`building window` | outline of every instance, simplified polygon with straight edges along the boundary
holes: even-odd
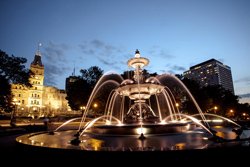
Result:
[[[33,104],[33,101],[31,101],[31,104]]]
[[[22,104],[24,104],[24,102],[26,101],[22,100]]]
[[[18,94],[18,97],[21,97],[21,94]]]
[[[35,87],[35,90],[37,90],[37,87]]]

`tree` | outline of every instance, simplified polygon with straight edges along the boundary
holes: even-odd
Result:
[[[87,103],[91,93],[95,85],[103,74],[103,70],[96,66],[93,66],[87,69],[82,69],[80,70],[81,76],[78,76],[78,78],[72,85],[67,92],[67,96],[66,98],[69,102],[69,106],[74,110],[79,110],[81,106],[86,106]]]
[[[189,79],[184,77],[181,75],[177,75],[177,77],[181,79],[181,80],[185,85],[191,93],[194,98],[202,109],[203,105],[204,106],[203,102],[204,96],[202,94],[203,92],[201,91],[200,84],[194,80]],[[198,112],[196,107],[193,102],[191,98],[188,98],[188,97],[186,92],[182,90],[182,92],[178,93],[180,97],[181,96],[186,96],[185,100],[182,105],[183,105],[183,110],[188,113],[191,114],[196,114]]]
[[[212,85],[214,86],[209,85],[204,87],[200,87],[199,83],[194,80],[191,80],[184,77],[183,79],[182,77],[182,82],[185,84],[192,94],[196,100],[202,110],[202,111],[206,111],[215,112],[220,115],[225,116],[227,116],[231,109],[235,111],[238,108],[242,108],[240,104],[239,103],[239,97],[235,95],[229,90],[227,90],[220,85]],[[186,100],[185,105],[185,106],[188,111],[191,110],[192,112],[191,102]],[[215,105],[217,108],[217,110],[214,109]]]
[[[10,84],[9,84],[7,79],[4,78],[6,77],[0,76],[0,110],[5,110],[6,112],[10,112],[12,110],[11,99],[12,99],[11,92],[11,88]]]
[[[27,59],[20,57],[10,56],[8,55],[4,52],[0,50],[0,99],[0,110],[4,110],[4,111],[8,112],[12,111],[13,107],[12,103],[11,86],[9,86],[13,83],[14,84],[19,84],[24,85],[29,87],[32,85],[29,83],[29,79],[31,72],[29,69],[26,69],[24,64],[27,62]]]
[[[205,99],[204,103],[206,104],[206,109],[209,109],[214,107],[217,106],[218,108],[217,114],[221,115],[226,116],[227,112],[231,109],[236,108],[238,104],[238,96],[234,95],[231,91],[227,90],[220,85],[213,85],[215,86],[211,86],[203,87],[201,91],[204,92]]]
[[[99,79],[103,74],[103,69],[102,71],[99,67],[95,66],[93,66],[88,69],[82,69],[80,70],[81,76],[81,78],[87,82],[89,84],[93,86],[96,84]]]
[[[91,90],[92,90],[86,80],[84,80],[79,76],[78,75],[78,79],[73,83],[72,84],[69,88],[67,92],[67,96],[66,98],[68,101],[70,107],[74,110],[79,110],[81,106],[86,105],[90,94],[91,94]]]

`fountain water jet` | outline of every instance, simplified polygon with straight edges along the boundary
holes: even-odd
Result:
[[[134,73],[133,78],[124,79],[119,75],[115,73],[106,73],[98,81],[91,94],[77,130],[67,131],[57,131],[61,128],[69,123],[78,119],[69,120],[60,126],[54,131],[54,135],[47,136],[40,133],[32,136],[28,135],[17,138],[17,141],[21,141],[26,144],[32,144],[42,142],[43,146],[52,147],[56,144],[56,148],[60,147],[73,149],[96,150],[125,150],[129,149],[136,150],[139,141],[143,142],[143,145],[154,150],[167,150],[180,143],[184,143],[184,149],[190,149],[204,148],[212,142],[204,139],[209,137],[216,136],[215,132],[211,131],[211,127],[205,117],[208,114],[203,114],[199,106],[190,92],[182,82],[175,76],[168,74],[159,75],[154,77],[146,77],[143,73],[143,68],[149,64],[149,59],[142,57],[137,49],[134,57],[128,60],[128,66],[134,68]],[[170,81],[183,90],[186,94],[193,102],[197,110],[197,114],[200,119],[197,119],[193,116],[181,113],[176,105],[177,104],[175,96],[172,92],[171,84],[168,83]],[[109,92],[108,95],[105,108],[102,116],[95,118],[88,122],[86,122],[91,106],[96,96],[103,91]],[[196,143],[191,142],[195,139]]]

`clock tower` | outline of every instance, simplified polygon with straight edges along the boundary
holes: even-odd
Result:
[[[40,111],[42,107],[43,102],[42,101],[43,97],[44,73],[44,65],[42,64],[41,55],[41,54],[38,47],[38,50],[35,55],[34,59],[30,66],[30,70],[32,71],[32,74],[30,78],[30,82],[32,85],[32,87],[29,92],[29,101],[28,99],[31,108],[35,113]]]

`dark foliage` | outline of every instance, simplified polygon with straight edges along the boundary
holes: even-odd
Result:
[[[27,59],[20,57],[10,56],[8,55],[4,52],[0,50],[0,109],[9,112],[13,109],[12,102],[11,88],[10,84],[14,83],[15,84],[19,84],[24,85],[30,87],[31,85],[29,82],[29,78],[31,73],[30,70],[26,69],[24,64],[27,62]]]
[[[103,70],[96,66],[93,66],[88,69],[82,69],[80,70],[81,74],[81,76],[78,76],[77,80],[72,84],[67,92],[67,96],[66,98],[69,102],[69,106],[74,110],[79,110],[81,106],[86,106],[87,103],[91,93],[95,85],[103,74]]]

